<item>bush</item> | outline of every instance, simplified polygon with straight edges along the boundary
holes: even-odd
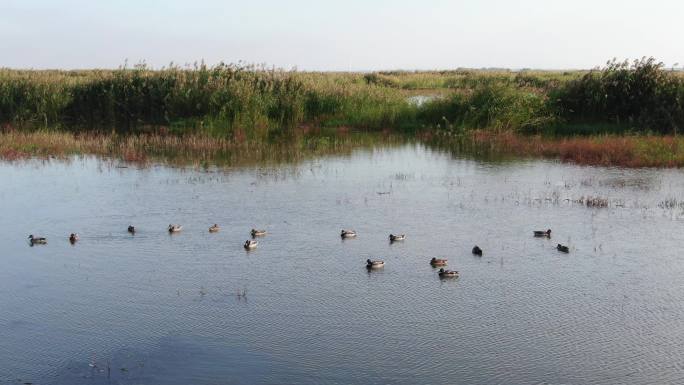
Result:
[[[590,72],[578,79],[570,82],[556,90],[552,95],[556,110],[570,122],[585,122],[589,123],[604,122],[612,123],[629,128],[636,128],[640,131],[650,130],[662,133],[676,132],[684,123],[684,111],[683,107],[684,85],[681,78],[669,71],[663,70],[663,64],[657,62],[652,58],[644,58],[634,61],[631,65],[627,62],[610,61],[604,69]]]
[[[433,125],[440,124],[447,124],[453,127],[468,128],[485,128],[501,130],[536,131],[555,122],[556,118],[548,108],[545,96],[530,89],[498,85],[482,85],[475,89],[472,93],[466,94],[457,93],[448,98],[436,100],[427,104],[418,115],[421,120]]]

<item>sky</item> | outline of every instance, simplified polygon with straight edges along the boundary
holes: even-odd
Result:
[[[204,60],[208,64],[239,62],[303,70],[337,70],[440,69],[496,67],[501,68],[569,69],[594,68],[612,58],[629,59],[652,56],[669,66],[684,65],[684,30],[680,21],[684,13],[684,0],[572,0],[344,0],[116,0],[0,0],[0,67],[44,69],[114,68],[144,62],[155,68],[176,64],[185,65]]]

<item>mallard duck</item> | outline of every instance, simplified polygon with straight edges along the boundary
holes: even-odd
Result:
[[[456,277],[459,275],[458,271],[448,270],[441,268],[439,271],[439,277]]]
[[[430,260],[430,264],[434,267],[435,266],[446,266],[448,261],[447,259],[438,259],[434,257]]]
[[[551,234],[551,229],[549,229],[545,231],[535,231],[533,232],[535,237],[546,237],[550,238]]]
[[[390,234],[389,237],[390,242],[401,241],[405,240],[405,234],[397,235]]]
[[[130,225],[129,224],[127,231],[132,234],[134,234],[136,230],[134,226]]]
[[[569,253],[569,248],[570,247],[559,244],[557,246],[557,250],[562,252],[565,253]]]
[[[249,250],[250,249],[256,248],[258,245],[258,241],[254,240],[246,240],[244,244],[244,248]]]
[[[264,236],[267,234],[266,230],[264,230],[252,229],[251,232],[252,237],[263,236]]]
[[[384,267],[385,262],[381,260],[375,260],[367,259],[366,264],[367,268],[380,268]]]
[[[357,233],[353,230],[341,230],[341,237],[344,238],[351,238],[356,237]]]
[[[72,233],[71,233],[69,237],[69,239],[70,243],[74,244],[75,243],[79,240],[79,238],[78,234]]]
[[[179,232],[182,230],[182,225],[174,224],[169,224],[168,229],[168,230],[170,233]]]
[[[30,241],[31,245],[38,244],[45,244],[47,243],[47,239],[44,237],[36,237],[33,235],[29,235],[28,238]]]
[[[472,250],[472,254],[480,256],[482,256],[483,253],[481,248],[480,247],[476,245],[477,246],[474,246]]]
[[[209,232],[212,233],[217,232],[221,229],[220,228],[217,224],[215,224],[210,227],[209,228]]]

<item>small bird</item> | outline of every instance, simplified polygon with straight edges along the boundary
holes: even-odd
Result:
[[[220,227],[216,224],[212,225],[214,226],[209,227],[209,232],[212,233],[220,231]]]
[[[135,234],[136,230],[134,226],[130,225],[129,224],[127,231],[132,234]]]
[[[71,244],[75,244],[79,239],[79,238],[78,234],[72,233],[71,233],[69,237],[69,241]]]
[[[244,244],[244,248],[248,250],[255,248],[258,246],[258,241],[254,240],[246,240]]]
[[[30,242],[31,245],[38,244],[45,244],[47,243],[47,239],[44,237],[34,237],[34,235],[29,235],[28,238]]]
[[[446,259],[438,259],[435,257],[434,257],[430,260],[430,264],[434,267],[439,266],[446,266],[448,262],[448,260]]]
[[[370,269],[379,268],[385,267],[384,266],[385,262],[381,260],[375,260],[367,259],[366,263],[366,267]]]
[[[450,270],[446,270],[442,268],[439,271],[439,276],[440,278],[447,277],[457,277],[459,273],[458,271]]]
[[[570,247],[559,244],[557,246],[557,250],[564,253],[569,253],[569,248]]]
[[[357,233],[353,230],[341,230],[341,238],[351,238],[356,237]]]
[[[255,229],[253,228],[250,233],[251,233],[251,236],[254,237],[264,236],[267,234],[266,230],[261,230]]]
[[[405,234],[395,235],[394,234],[390,234],[389,237],[390,242],[401,241],[405,240]]]
[[[476,245],[477,246],[474,246],[472,250],[472,254],[480,256],[482,256],[483,253],[481,248],[480,247]]]
[[[171,233],[180,232],[182,229],[182,225],[174,224],[169,224],[168,229],[169,232]]]
[[[550,238],[551,236],[551,229],[549,229],[545,231],[534,231],[534,236],[537,237],[545,237]]]

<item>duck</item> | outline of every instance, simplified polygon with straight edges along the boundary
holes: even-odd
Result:
[[[559,244],[557,246],[557,250],[564,253],[569,253],[569,248],[570,247]]]
[[[169,224],[168,229],[169,232],[171,233],[180,232],[182,229],[182,225],[174,224]]]
[[[47,239],[44,237],[36,237],[33,235],[29,235],[28,238],[30,241],[31,245],[38,244],[45,244],[47,243]]]
[[[535,231],[533,232],[535,237],[545,237],[550,238],[551,236],[551,229],[549,229],[545,231]]]
[[[221,229],[220,228],[217,224],[215,224],[210,227],[209,228],[209,232],[212,233],[217,232]]]
[[[439,277],[456,277],[459,275],[458,271],[450,270],[446,270],[443,268],[442,267],[439,271]]]
[[[80,239],[78,235],[79,234],[71,233],[69,237],[69,240],[71,244],[73,244],[77,242]]]
[[[389,235],[389,240],[392,242],[398,241],[402,241],[405,240],[405,234],[396,235],[392,234]]]
[[[357,236],[356,231],[352,230],[343,230],[345,229],[341,230],[341,237],[344,238],[352,238]]]
[[[267,232],[266,230],[260,230],[252,228],[251,233],[252,237],[263,236],[264,236],[268,233]]]
[[[384,267],[385,262],[381,260],[375,260],[367,259],[366,263],[366,267],[370,269],[375,268],[380,268]]]
[[[438,266],[446,266],[448,261],[447,259],[438,259],[434,257],[430,260],[430,263],[433,267]]]
[[[132,234],[134,234],[136,230],[134,226],[130,225],[129,224],[127,231]]]
[[[483,252],[481,248],[480,247],[476,245],[477,246],[474,246],[472,250],[472,254],[479,256],[482,256]]]
[[[251,249],[256,248],[258,245],[258,241],[254,240],[246,240],[244,244],[244,248],[248,250]]]

